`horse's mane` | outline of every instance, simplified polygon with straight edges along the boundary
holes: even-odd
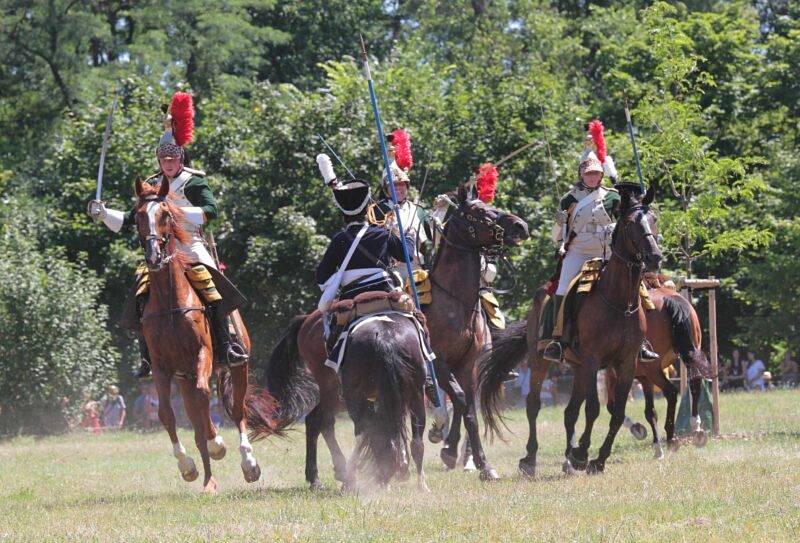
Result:
[[[191,235],[182,227],[182,223],[185,219],[185,214],[179,207],[175,205],[167,197],[164,201],[169,211],[175,220],[172,223],[172,232],[176,239],[182,244],[187,245],[191,242]],[[159,193],[159,185],[155,186],[143,182],[141,192],[138,197],[136,208],[137,212],[146,203],[145,198]],[[176,251],[174,257],[184,268],[189,264],[184,255],[180,251]]]

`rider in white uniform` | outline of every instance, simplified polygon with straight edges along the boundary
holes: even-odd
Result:
[[[178,250],[188,257],[189,262],[218,269],[207,248],[202,227],[208,221],[217,217],[217,203],[203,172],[185,166],[185,146],[191,139],[191,127],[186,131],[176,127],[176,120],[169,112],[165,119],[165,131],[160,140],[156,151],[160,172],[145,180],[157,186],[164,180],[170,183],[169,200],[183,211],[184,219],[181,225],[192,237],[188,244],[178,243]],[[249,360],[246,351],[236,338],[230,338],[228,316],[215,309],[215,302],[206,301],[211,309],[210,313],[215,339],[222,352],[227,353],[227,361],[233,364],[240,364]],[[99,219],[113,232],[119,232],[123,227],[134,223],[135,213],[133,209],[126,212],[107,208],[101,200],[91,200],[87,211],[95,220]],[[140,330],[139,337],[141,365],[136,377],[145,377],[151,372],[148,349]],[[175,93],[171,107],[187,99],[192,116],[191,98],[184,93]],[[140,319],[146,293],[137,298],[137,314]],[[147,272],[147,268],[141,265],[137,272],[137,281]],[[175,132],[188,137],[187,141],[176,142]]]
[[[613,159],[605,154],[605,145],[601,127],[594,137],[587,135],[585,139],[585,147],[579,163],[579,180],[560,201],[560,210],[556,213],[553,240],[560,244],[561,268],[553,306],[555,322],[560,307],[572,281],[578,274],[586,261],[596,258],[607,260],[610,256],[612,234],[619,214],[620,197],[616,189],[602,187],[603,175],[608,175],[615,183],[618,179]],[[561,330],[555,329],[552,340],[543,351],[544,359],[559,362],[563,355],[563,345],[561,341]],[[654,360],[659,356],[643,345],[641,354],[643,360]],[[598,155],[598,148],[602,149],[599,153],[602,159]]]

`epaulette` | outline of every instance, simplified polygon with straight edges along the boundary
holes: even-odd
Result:
[[[201,170],[199,170],[187,167],[182,168],[188,172],[199,177],[204,177],[207,175],[205,171]]]
[[[617,189],[613,187],[602,187],[606,190],[610,192],[612,192],[619,193],[618,189]]]
[[[153,174],[148,177],[143,181],[150,184],[155,184],[155,180],[160,177],[161,177],[162,174],[159,170],[159,172]]]

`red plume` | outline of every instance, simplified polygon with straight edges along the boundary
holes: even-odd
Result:
[[[590,122],[588,127],[590,134],[597,149],[597,156],[601,164],[605,162],[606,156],[606,145],[604,135],[604,126],[600,120],[595,120]]]
[[[476,184],[479,199],[487,204],[492,202],[495,196],[498,176],[498,169],[491,163],[484,163],[479,169]]]
[[[411,143],[409,134],[404,129],[395,129],[390,136],[390,140],[395,150],[395,160],[397,164],[402,170],[406,171],[411,169],[413,165],[413,159],[411,151]]]
[[[173,119],[173,132],[177,145],[183,147],[192,141],[193,137],[194,121],[193,97],[189,94],[184,92],[177,92],[173,95],[169,110]]]

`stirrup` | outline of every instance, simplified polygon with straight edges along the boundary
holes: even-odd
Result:
[[[564,352],[563,347],[560,341],[555,339],[550,341],[542,353],[542,357],[546,360],[557,363],[561,361],[563,357]]]
[[[644,339],[640,351],[640,357],[641,361],[647,362],[651,362],[658,359],[660,356],[659,354],[653,351],[652,344],[646,339]]]
[[[437,388],[434,386],[433,382],[427,375],[424,387],[424,391],[426,396],[431,404],[435,408],[440,408],[441,404]]]
[[[244,347],[237,342],[231,342],[227,345],[226,354],[226,358],[229,366],[239,366],[247,363],[249,359],[249,354],[245,351]]]

